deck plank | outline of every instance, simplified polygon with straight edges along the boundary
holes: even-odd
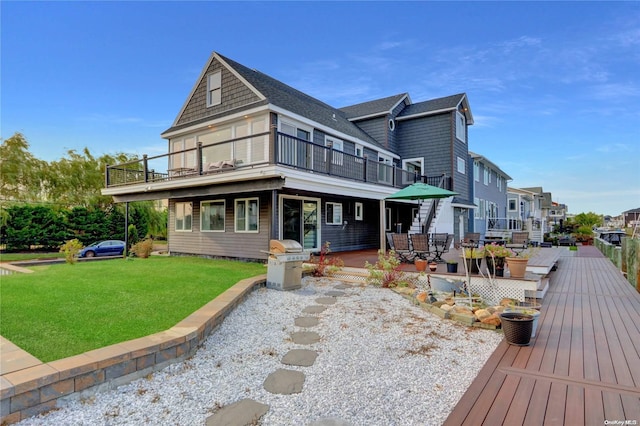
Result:
[[[487,368],[482,370],[481,385],[472,382],[473,393],[467,391],[444,424],[525,424],[529,425],[556,424],[587,424],[602,425],[605,420],[640,420],[640,296],[626,281],[609,260],[601,256],[572,257],[567,255],[558,260],[558,270],[550,274],[549,289],[543,301],[537,334],[530,346],[504,349],[504,342],[484,367],[491,365],[493,373]],[[463,408],[463,417],[457,412]]]

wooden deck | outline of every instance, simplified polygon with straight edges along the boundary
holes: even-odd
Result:
[[[640,296],[610,261],[597,252],[586,248],[577,255],[560,257],[557,270],[551,274],[549,289],[543,301],[536,336],[528,347],[510,346],[503,340],[446,420],[444,425],[575,425],[640,424]]]

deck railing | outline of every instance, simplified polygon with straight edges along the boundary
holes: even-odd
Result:
[[[195,147],[151,157],[144,155],[142,159],[106,167],[105,180],[106,187],[112,187],[179,179],[239,169],[260,164],[268,164],[271,157],[269,150],[269,132],[216,143],[206,144],[198,143]],[[401,188],[418,181],[452,190],[452,181],[450,177],[436,176],[426,176],[404,170],[393,165],[383,163],[370,159],[366,156],[361,157],[335,149],[332,145],[325,146],[317,144],[282,133],[275,133],[275,149],[272,161],[276,164],[318,174],[322,174],[355,181],[368,182],[391,187]]]

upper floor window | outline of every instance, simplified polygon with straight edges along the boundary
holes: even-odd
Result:
[[[496,179],[497,185],[497,189],[498,187],[499,192],[502,192],[503,188],[503,182],[504,178],[503,177],[498,175]]]
[[[456,112],[456,135],[457,139],[462,140],[460,141],[466,142],[466,119],[464,115],[459,112]]]
[[[221,71],[216,72],[207,76],[207,107],[221,104]]]
[[[466,174],[466,162],[463,158],[459,157],[457,157],[457,171],[462,174]]]
[[[485,167],[483,170],[483,181],[484,185],[488,185],[488,184],[490,181],[490,170]]]
[[[179,202],[175,204],[175,231],[191,231],[192,227],[192,203],[188,202]]]
[[[355,144],[355,156],[358,157],[362,158],[364,155],[364,150],[363,146],[359,144]]]
[[[478,162],[476,161],[475,160],[473,164],[474,180],[477,182],[479,182],[480,178],[479,179],[480,171],[479,173],[480,167],[480,166]]]
[[[332,155],[332,164],[339,165],[343,165],[343,153],[342,155],[343,147],[343,141],[335,138],[325,137],[325,147],[332,147],[333,153],[328,150],[324,152],[329,153]],[[326,160],[326,153],[325,155],[325,162]]]
[[[509,211],[517,211],[517,199],[513,198],[509,198],[508,203],[508,207]]]

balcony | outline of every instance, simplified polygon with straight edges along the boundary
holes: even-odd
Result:
[[[346,180],[364,182],[395,188],[402,188],[415,182],[420,181],[436,186],[452,189],[452,180],[441,175],[433,176],[424,176],[364,157],[360,157],[336,150],[331,146],[323,146],[285,134],[265,132],[260,134],[205,145],[200,143],[192,148],[151,157],[144,155],[142,159],[116,165],[107,165],[105,176],[105,188],[111,188],[148,183],[174,181],[224,173],[228,173],[231,179],[233,171],[246,170],[271,165],[276,165],[307,172],[311,175],[326,175]],[[275,143],[268,142],[275,139]]]

